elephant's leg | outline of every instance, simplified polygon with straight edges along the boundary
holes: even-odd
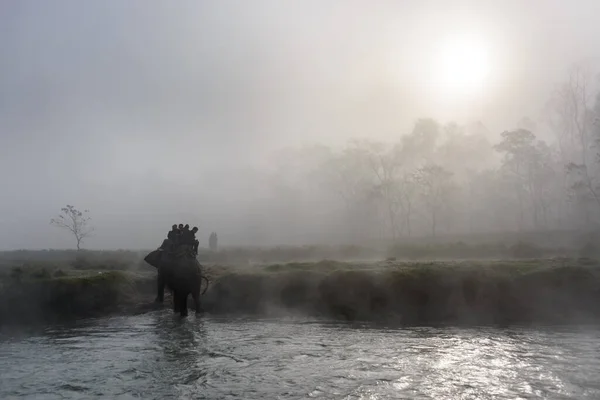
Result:
[[[155,301],[163,304],[164,300],[165,280],[164,273],[161,268],[158,269],[157,284],[157,296],[155,300]]]
[[[173,291],[172,297],[173,305],[173,309],[174,313],[176,313],[180,312],[180,303],[179,299],[180,295],[178,291],[174,290]]]
[[[183,317],[187,316],[188,314],[187,302],[188,294],[187,292],[181,292],[178,299],[179,305],[180,316]]]
[[[195,306],[195,310],[196,314],[204,313],[203,312],[204,310],[202,309],[201,304],[200,294],[200,290],[198,289],[199,290],[195,290],[192,292],[192,296],[194,301]]]

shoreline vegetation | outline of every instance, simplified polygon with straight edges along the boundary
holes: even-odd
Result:
[[[458,325],[567,324],[600,322],[600,257],[591,241],[577,247],[542,247],[532,242],[467,244],[461,241],[451,243],[407,244],[394,246],[385,251],[357,246],[326,247],[322,246],[223,249],[217,252],[201,250],[198,257],[210,282],[209,288],[202,299],[205,311],[211,314],[279,317],[293,315],[349,321],[377,322],[393,325]],[[163,306],[154,304],[157,271],[142,260],[149,251],[105,251],[23,250],[0,252],[0,326],[47,324],[86,318],[141,313],[172,306],[168,292]]]

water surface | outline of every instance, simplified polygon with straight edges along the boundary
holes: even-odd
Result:
[[[210,317],[180,319],[165,310],[139,316],[98,319],[67,326],[49,328],[42,333],[25,337],[5,334],[0,337],[0,398],[81,399],[102,397],[114,399],[300,399],[313,398],[336,399],[431,399],[600,398],[600,331],[590,328],[550,329],[434,328],[391,329],[314,321],[221,319]]]

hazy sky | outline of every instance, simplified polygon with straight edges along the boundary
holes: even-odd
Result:
[[[357,135],[389,139],[406,132],[418,117],[430,116],[444,121],[481,119],[493,132],[511,128],[524,114],[536,118],[554,83],[563,78],[571,62],[585,60],[595,63],[600,55],[600,2],[595,0],[461,1],[295,1],[155,1],[151,0],[51,1],[4,0],[0,6],[0,249],[64,247],[73,246],[68,236],[47,223],[67,203],[91,210],[98,231],[88,248],[157,247],[171,223],[181,222],[199,225],[203,236],[216,229],[222,238],[240,242],[245,209],[253,199],[260,199],[260,187],[248,183],[258,174],[253,166],[267,162],[270,152],[282,146],[316,142],[335,144]],[[446,38],[464,34],[484,42],[493,62],[483,95],[467,98],[435,90],[430,73],[437,49]]]

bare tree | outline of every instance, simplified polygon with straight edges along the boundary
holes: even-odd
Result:
[[[569,74],[569,79],[555,93],[550,102],[553,113],[550,124],[556,134],[563,162],[566,166],[567,175],[571,175],[574,182],[571,186],[577,196],[590,199],[600,206],[600,192],[595,174],[592,158],[593,133],[595,114],[591,105],[593,98],[592,80],[587,69],[581,65],[574,65]]]
[[[400,166],[400,162],[393,147],[390,148],[383,143],[371,141],[355,142],[364,154],[365,162],[373,176],[373,188],[382,201],[387,214],[388,221],[390,225],[390,231],[393,239],[395,242],[398,232],[398,226],[397,217],[400,205],[397,200],[398,194],[397,172]]]
[[[518,209],[519,213],[518,218],[520,231],[524,230],[525,204],[525,197],[531,185],[529,180],[530,160],[534,147],[535,135],[530,131],[523,129],[518,129],[513,131],[505,131],[501,133],[502,141],[494,146],[495,151],[504,153],[501,170],[509,181],[513,184],[518,204]]]
[[[61,209],[61,214],[56,218],[51,219],[50,224],[70,231],[75,238],[78,252],[85,238],[89,236],[93,231],[93,227],[88,226],[91,219],[87,214],[89,210],[80,211],[71,205],[67,205]]]
[[[436,237],[436,231],[440,213],[449,200],[449,195],[454,185],[451,180],[453,173],[436,164],[429,164],[416,171],[414,176],[415,182],[419,185],[423,202],[423,206],[430,216],[431,222],[431,233],[432,237]]]
[[[414,208],[415,197],[417,193],[417,184],[415,180],[413,172],[404,172],[398,182],[399,187],[395,192],[402,211],[403,219],[401,228],[403,232],[404,230],[409,238],[412,235],[411,222],[412,215]]]

